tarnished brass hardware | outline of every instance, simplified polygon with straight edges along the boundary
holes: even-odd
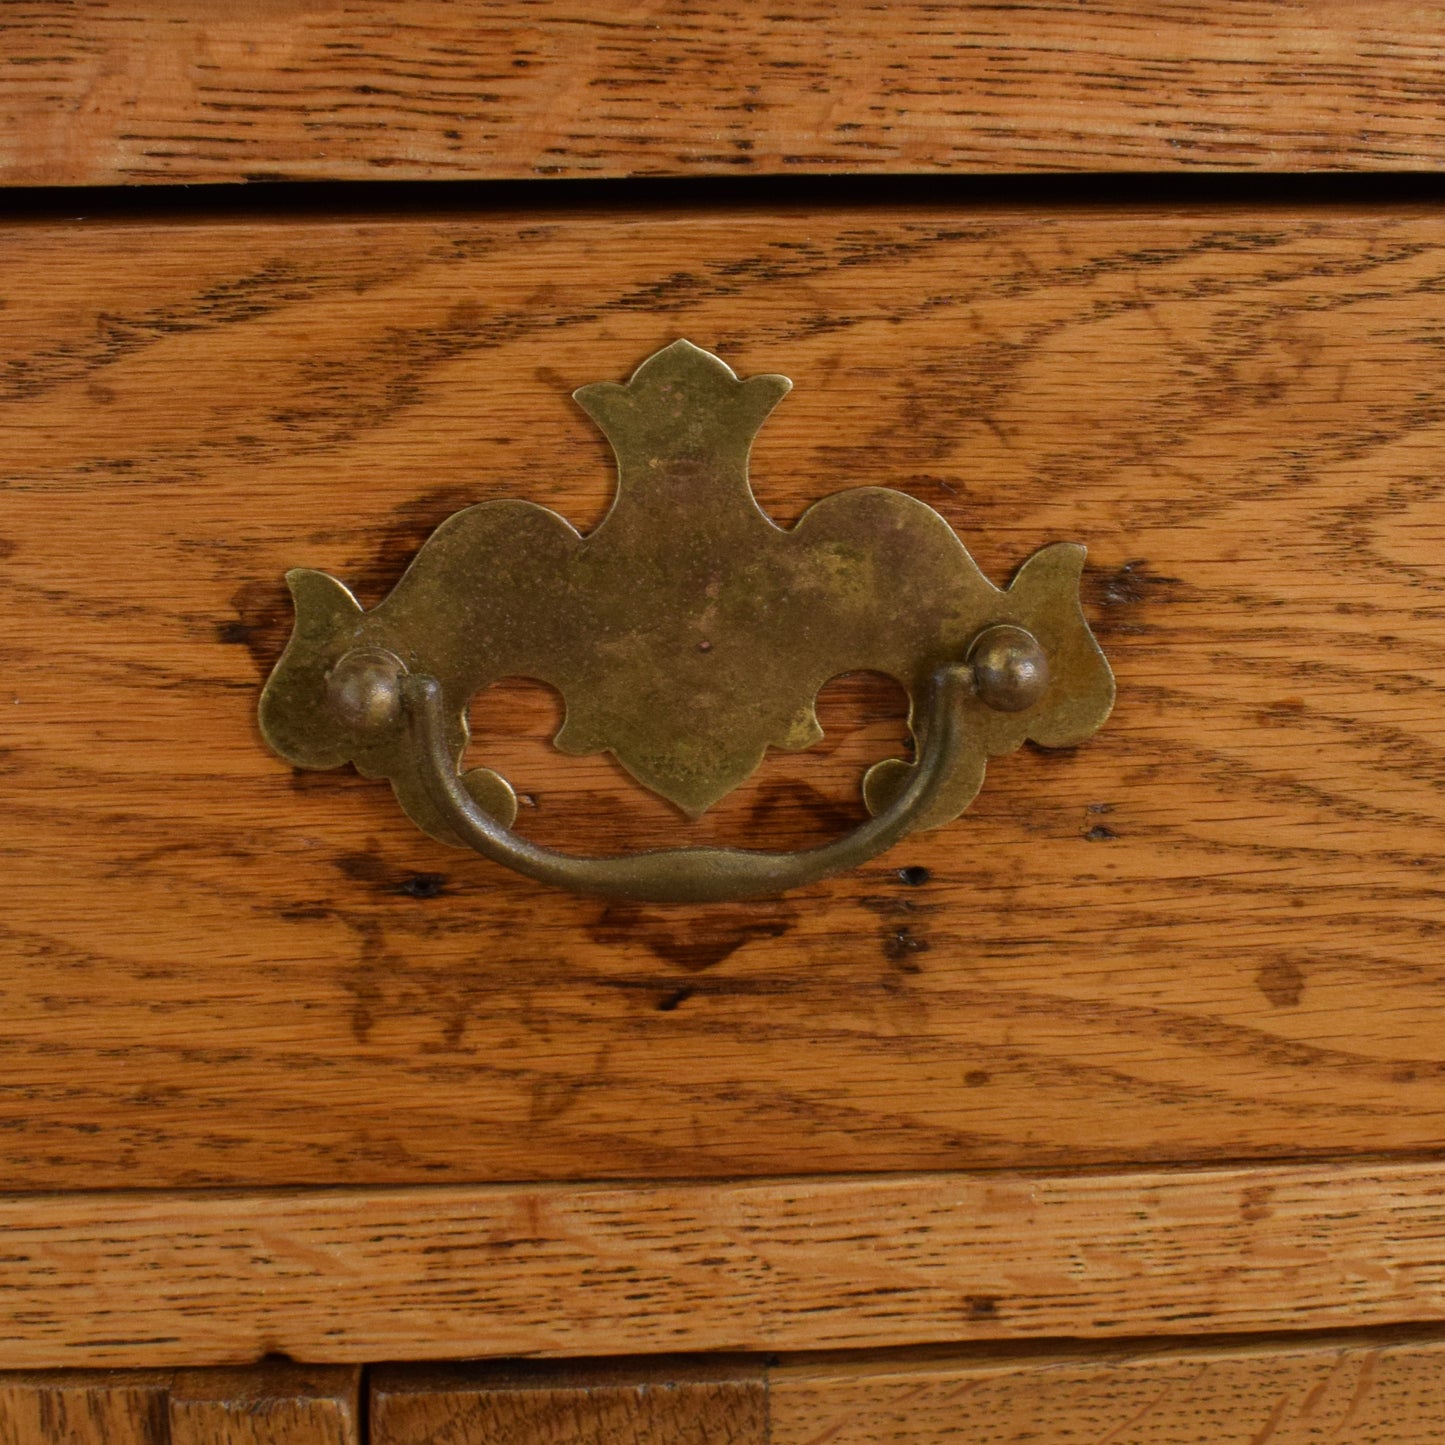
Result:
[[[1049,677],[1047,656],[1037,639],[1025,629],[1011,624],[997,624],[984,630],[968,649],[967,660],[973,671],[974,688],[978,697],[993,710],[1010,713],[1024,711],[1039,702],[1047,692]]]
[[[618,494],[604,522],[583,538],[561,516],[533,503],[507,499],[467,507],[437,528],[388,597],[368,612],[336,578],[305,568],[287,573],[297,611],[295,630],[261,697],[260,724],[270,747],[295,766],[330,769],[350,760],[364,775],[388,778],[408,816],[438,841],[470,847],[539,881],[610,896],[667,901],[715,900],[782,891],[862,862],[909,832],[950,822],[978,793],[987,759],[1032,740],[1050,748],[1080,742],[1100,726],[1113,706],[1114,680],[1078,605],[1084,548],[1057,542],[1033,554],[1003,591],[984,578],[942,516],[906,494],[877,486],[836,493],[813,505],[792,530],[779,529],[756,505],[747,478],[748,455],[757,429],[792,384],[777,374],[739,379],[720,359],[681,340],[646,360],[627,384],[585,385],[574,396],[610,437],[619,465]],[[511,832],[517,801],[509,783],[485,767],[457,773],[468,741],[467,708],[475,693],[506,675],[537,677],[562,691],[567,716],[553,743],[574,755],[609,750],[641,782],[695,816],[751,775],[769,746],[803,749],[821,737],[813,700],[829,678],[858,669],[889,673],[909,689],[918,762],[886,758],[868,771],[862,788],[872,819],[843,839],[795,854],[688,848],[616,858],[568,857],[539,848]]]
[[[330,671],[327,678],[327,701],[336,718],[359,736],[383,734],[399,721],[403,702],[400,682],[407,672],[405,665],[393,653],[373,648],[355,648],[344,654]]]
[[[847,870],[882,852],[910,831],[968,751],[963,703],[972,679],[967,666],[944,667],[931,683],[923,704],[925,745],[905,787],[884,810],[841,839],[810,849],[787,853],[725,848],[687,848],[608,857],[576,857],[540,848],[502,826],[474,800],[457,773],[449,752],[443,689],[433,677],[412,677],[402,685],[417,745],[430,764],[425,780],[433,803],[456,835],[481,854],[541,883],[608,897],[679,903],[726,901],[777,893]]]

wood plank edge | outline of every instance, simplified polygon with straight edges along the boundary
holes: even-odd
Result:
[[[0,1202],[0,1368],[230,1364],[276,1354],[311,1363],[631,1353],[878,1348],[1063,1337],[1094,1339],[1445,1323],[1445,1164],[1300,1165],[1099,1175],[951,1174],[653,1185],[499,1186],[396,1189],[5,1196]]]

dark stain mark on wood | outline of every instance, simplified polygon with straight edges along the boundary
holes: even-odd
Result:
[[[1298,964],[1289,959],[1278,958],[1269,960],[1260,966],[1256,974],[1257,985],[1268,1001],[1275,1007],[1297,1007],[1301,1000],[1305,984],[1304,974]]]
[[[349,879],[374,886],[384,891],[416,899],[432,899],[444,895],[448,881],[448,875],[432,872],[418,872],[390,864],[373,851],[343,853],[335,859],[335,867]]]
[[[996,1318],[999,1313],[999,1297],[982,1295],[972,1295],[965,1298],[966,1311],[970,1319]]]
[[[897,929],[886,929],[883,935],[883,954],[901,972],[915,974],[923,971],[915,956],[930,949],[928,940],[914,934],[910,927],[905,926]]]
[[[1286,697],[1270,703],[1255,714],[1255,720],[1261,727],[1286,727],[1297,726],[1302,715],[1306,710],[1304,699],[1300,697]]]
[[[316,770],[292,768],[287,777],[288,784],[295,792],[303,794],[314,792],[324,793],[343,788],[376,788],[376,780],[368,779],[350,769]]]
[[[528,1122],[533,1125],[553,1123],[571,1108],[586,1088],[588,1081],[574,1078],[536,1078],[531,1085],[528,1098]]]
[[[371,608],[390,592],[422,546],[441,523],[460,510],[486,498],[482,489],[451,485],[435,488],[408,499],[393,509],[387,522],[379,526],[373,553],[353,561],[340,577],[358,596],[365,607]]]
[[[403,961],[387,949],[385,937],[380,924],[373,919],[349,920],[359,935],[360,946],[356,964],[342,972],[340,982],[343,989],[351,996],[350,1025],[353,1036],[358,1043],[367,1044],[384,1000],[384,981],[404,967]]]
[[[1086,567],[1081,586],[1081,595],[1086,604],[1100,611],[1094,630],[1102,637],[1137,633],[1144,630],[1141,610],[1154,604],[1181,601],[1182,579],[1150,572],[1148,559],[1133,559],[1111,570]]]
[[[1243,1220],[1253,1223],[1269,1219],[1274,1212],[1271,1202],[1276,1192],[1276,1187],[1267,1183],[1246,1188],[1241,1195],[1240,1215]]]
[[[964,1082],[967,1087],[972,1088],[981,1087],[991,1082],[992,1075],[989,1071],[978,1069],[966,1071],[964,1078]]]
[[[1114,840],[1120,835],[1109,826],[1102,824],[1097,824],[1087,829],[1083,834],[1084,840],[1093,842]]]
[[[417,873],[412,875],[399,885],[398,891],[412,898],[423,899],[435,898],[442,895],[448,880],[446,875],[438,873]]]
[[[335,860],[335,867],[347,877],[356,881],[376,884],[393,882],[392,869],[373,852],[343,853]]]
[[[738,916],[737,906],[687,912],[674,917],[631,903],[608,903],[598,919],[588,930],[595,942],[618,947],[641,946],[669,964],[690,972],[703,972],[716,967],[751,941],[784,937],[792,923],[791,906],[785,900],[764,904],[760,914]]]
[[[682,1003],[694,996],[696,990],[689,986],[683,986],[664,994],[659,1000],[656,1006],[658,1011],[669,1012],[676,1010]]]
[[[1148,563],[1144,558],[1126,562],[1116,569],[1094,575],[1093,595],[1089,599],[1101,606],[1118,606],[1142,603],[1150,599],[1150,587],[1157,579],[1151,578],[1147,571]]]
[[[800,812],[808,816],[816,826],[820,835],[833,836],[852,830],[863,820],[865,812],[860,793],[859,802],[851,807],[831,799],[815,787],[801,780],[792,778],[773,778],[762,781],[758,788],[758,797],[751,810],[750,820],[753,827],[764,833],[777,822],[781,813]]]
[[[862,894],[854,899],[858,906],[883,918],[889,919],[912,918],[916,919],[941,912],[945,905],[911,896],[895,894]]]
[[[289,592],[283,579],[279,578],[244,582],[232,595],[231,603],[236,615],[234,619],[218,624],[215,633],[217,642],[227,645],[246,646],[259,677],[264,680],[271,673],[289,637],[293,619],[293,611]]]

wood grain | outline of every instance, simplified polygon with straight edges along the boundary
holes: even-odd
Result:
[[[117,0],[24,0],[0,15],[0,184],[25,185],[272,180],[938,172],[1439,169],[1445,156],[1439,117],[1445,102],[1445,49],[1436,8],[1406,0],[1264,3],[1260,0],[1113,0],[1096,4],[996,3],[777,6],[749,0],[701,9],[680,0],[569,5],[560,0],[402,0],[235,0],[172,0],[161,10]]]
[[[0,1375],[0,1445],[361,1445],[360,1369],[267,1362],[242,1370],[142,1370],[131,1372],[44,1370]]]
[[[481,1441],[518,1445],[768,1445],[764,1367],[756,1360],[690,1359],[686,1360],[628,1359],[530,1368],[518,1364],[442,1367],[380,1367],[369,1378],[372,1445],[461,1445]]]
[[[1338,1343],[1282,1343],[1099,1356],[1042,1354],[1022,1359],[957,1358],[884,1363],[840,1361],[785,1366],[768,1370],[768,1423],[771,1445],[1002,1445],[1023,1441],[1083,1441],[1122,1445],[1303,1445],[1336,1439],[1354,1445],[1423,1445],[1438,1438],[1445,1411],[1445,1350],[1438,1341],[1393,1343],[1355,1339]]]
[[[186,1370],[177,1372],[169,1388],[169,1445],[362,1445],[361,1370],[342,1367],[306,1367],[270,1361],[240,1371]]]
[[[0,1175],[11,1189],[612,1178],[1200,1161],[1438,1150],[1445,1135],[1444,900],[1445,234],[1438,211],[979,212],[814,211],[11,227],[0,233],[1,654],[4,672],[0,836],[8,887],[0,925]],[[618,377],[679,334],[719,352],[742,372],[785,371],[797,386],[762,432],[753,463],[759,497],[782,522],[844,485],[893,484],[941,509],[995,580],[1050,539],[1088,543],[1087,607],[1120,681],[1115,717],[1086,747],[998,759],[972,812],[858,872],[771,902],[677,909],[619,906],[546,891],[418,834],[380,783],[281,766],[256,735],[255,700],[291,626],[282,573],[298,563],[330,570],[376,602],[432,527],[465,502],[518,494],[592,526],[613,487],[606,445],[567,394],[581,382]],[[580,851],[706,840],[798,846],[852,826],[863,765],[900,747],[902,702],[893,686],[862,684],[833,697],[821,748],[770,758],[756,781],[690,827],[606,762],[554,755],[550,696],[525,684],[479,701],[476,752],[518,783],[531,836]]]
[[[1445,1165],[1277,1166],[1099,1175],[945,1175],[635,1185],[441,1186],[414,1189],[84,1194],[0,1198],[0,1295],[7,1308],[0,1367],[248,1362],[272,1353],[319,1363],[740,1350],[846,1349],[1059,1336],[1097,1339],[1445,1323]]]
[[[1110,1445],[1256,1445],[1343,1439],[1354,1445],[1425,1445],[1445,1416],[1445,1349],[1438,1339],[1360,1333],[1327,1340],[1230,1342],[1226,1345],[1020,1352],[982,1346],[969,1351],[847,1354],[839,1356],[638,1358],[596,1362],[383,1366],[369,1372],[369,1434],[372,1445],[466,1445],[483,1440],[518,1445],[866,1445],[996,1445],[1024,1439],[1106,1439]],[[267,1364],[242,1370],[17,1372],[0,1377],[0,1443],[24,1445],[354,1445],[359,1370]]]
[[[39,1371],[0,1375],[0,1445],[169,1445],[167,1411],[170,1372],[145,1370],[127,1373],[69,1370]]]

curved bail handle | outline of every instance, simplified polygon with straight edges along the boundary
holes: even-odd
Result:
[[[843,837],[814,848],[792,852],[703,847],[655,851],[611,857],[574,856],[539,847],[500,824],[475,802],[458,774],[448,740],[443,690],[436,678],[418,674],[401,679],[408,730],[418,749],[422,785],[445,823],[473,850],[538,882],[578,892],[631,901],[674,903],[724,902],[780,893],[855,867],[891,847],[924,817],[937,793],[970,752],[962,704],[972,688],[974,669],[966,663],[944,666],[934,676],[924,701],[918,731],[924,742],[908,783],[884,810]]]

